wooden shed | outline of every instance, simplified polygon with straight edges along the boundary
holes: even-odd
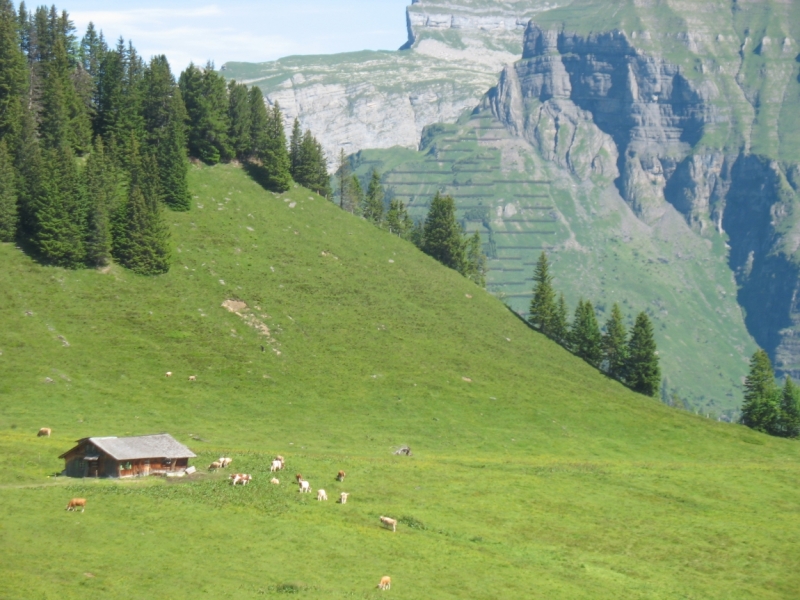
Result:
[[[132,437],[94,437],[78,440],[77,446],[58,457],[65,459],[65,475],[72,477],[131,477],[168,474],[184,471],[188,466],[188,460],[197,456],[167,433]]]

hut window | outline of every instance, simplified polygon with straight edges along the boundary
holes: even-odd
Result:
[[[132,468],[132,464],[130,462],[126,462],[122,464],[122,468],[125,470],[129,470]]]

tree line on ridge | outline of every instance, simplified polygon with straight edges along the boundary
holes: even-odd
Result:
[[[326,160],[319,142],[308,132],[300,132],[298,123],[287,145],[280,106],[267,107],[260,89],[225,80],[209,62],[203,69],[191,64],[176,80],[164,55],[144,61],[133,46],[122,39],[110,47],[91,22],[80,40],[67,12],[41,6],[30,12],[23,2],[17,11],[9,0],[0,0],[0,241],[15,241],[43,262],[67,268],[99,267],[113,260],[140,274],[166,273],[170,265],[170,241],[163,210],[185,211],[190,209],[188,182],[189,155],[210,164],[235,160],[244,161],[271,190],[286,191],[293,180],[324,195],[331,196]]]

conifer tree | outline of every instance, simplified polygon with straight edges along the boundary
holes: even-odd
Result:
[[[327,161],[321,145],[313,136],[308,129],[303,136],[300,148],[296,182],[327,198],[331,198],[331,181],[327,169]]]
[[[18,215],[17,198],[15,188],[15,178],[12,161],[7,149],[7,145],[5,140],[0,140],[0,242],[10,242],[14,241],[17,233],[18,219]]]
[[[343,149],[340,149],[339,163],[336,174],[339,188],[339,205],[341,209],[349,212],[353,212],[352,175],[350,168],[350,163],[348,158]]]
[[[479,286],[483,288],[486,284],[485,278],[487,270],[486,263],[486,257],[483,252],[480,233],[476,230],[473,235],[466,240],[465,257],[465,268],[464,275]]]
[[[14,137],[18,132],[20,125],[21,113],[27,81],[27,71],[25,58],[19,46],[18,29],[14,7],[9,0],[0,0],[0,141],[8,136]],[[9,140],[9,153],[12,142]]]
[[[138,144],[134,138],[131,143],[131,155],[128,161],[131,166],[130,181],[127,202],[123,205],[114,242],[114,254],[121,264],[137,273],[145,275],[156,275],[168,272],[170,263],[169,234],[163,215],[159,189],[158,169],[152,156],[140,153]]]
[[[438,191],[432,201],[423,229],[422,250],[427,254],[446,266],[463,274],[466,261],[462,236],[462,229],[456,219],[455,202],[451,196],[443,196]]]
[[[771,362],[767,353],[760,349],[754,353],[750,363],[750,370],[744,384],[744,401],[742,408],[741,423],[753,429],[767,433],[775,431],[778,418],[779,391],[775,383],[775,377]]]
[[[230,130],[229,135],[234,155],[240,160],[246,160],[252,153],[251,133],[252,125],[249,91],[245,84],[240,84],[233,80],[228,85]]]
[[[781,396],[780,415],[780,436],[791,438],[796,438],[800,436],[800,389],[793,382],[791,377],[787,376]]]
[[[268,111],[267,128],[265,139],[266,144],[259,157],[266,172],[269,186],[273,191],[282,192],[288,190],[292,184],[290,159],[288,151],[283,122],[283,117],[278,102]]]
[[[163,136],[157,148],[156,153],[162,197],[164,202],[174,211],[188,211],[190,207],[190,195],[188,181],[188,173],[189,165],[186,150],[185,122],[186,116],[180,90],[176,87],[169,104],[169,113]]]
[[[570,335],[570,346],[573,353],[595,367],[599,367],[602,359],[602,338],[592,302],[580,299],[576,309]]]
[[[251,126],[251,152],[254,157],[260,157],[266,150],[267,146],[268,124],[269,118],[262,92],[258,87],[252,86],[249,91],[249,95]]]
[[[85,170],[86,188],[88,211],[88,221],[86,245],[86,261],[89,266],[101,267],[106,265],[110,262],[112,246],[111,216],[117,208],[117,181],[115,167],[106,157],[102,139],[98,136],[95,141],[93,150],[87,160]]]
[[[27,105],[23,103],[19,128],[17,133],[13,150],[13,160],[17,176],[16,187],[19,215],[19,230],[26,239],[32,239],[36,233],[36,220],[37,200],[41,191],[42,158],[34,115]]]
[[[300,184],[299,171],[303,157],[302,156],[303,133],[300,124],[299,119],[296,117],[293,122],[292,132],[290,138],[289,154],[290,158],[291,172],[292,178]]]
[[[568,312],[567,305],[563,292],[559,297],[550,327],[550,338],[566,348],[569,348],[569,335]]]
[[[377,226],[381,225],[383,220],[384,200],[384,193],[380,176],[377,171],[373,169],[365,198],[365,201],[362,210],[362,214],[365,219]]]
[[[414,225],[403,202],[397,199],[392,199],[387,212],[385,222],[386,227],[390,233],[397,235],[402,238],[407,239],[414,226]]]
[[[188,144],[190,154],[209,164],[214,164],[228,160],[233,156],[229,138],[229,103],[227,95],[227,87],[224,80],[214,69],[213,64],[209,62],[203,71],[192,64],[181,74],[179,83],[189,122],[188,133]]]
[[[628,359],[625,371],[625,381],[632,390],[651,397],[657,397],[660,389],[661,377],[658,354],[652,325],[646,313],[641,312],[636,319],[628,345]]]
[[[84,265],[86,256],[84,242],[87,236],[87,215],[85,194],[72,151],[67,144],[46,151],[44,158],[49,168],[42,170],[41,182],[35,204],[35,236],[33,240],[41,257],[46,261],[55,265],[68,268],[78,268]]]
[[[623,316],[617,303],[615,303],[612,308],[611,314],[605,326],[605,330],[602,341],[603,351],[603,362],[605,370],[609,376],[622,382],[625,375],[625,369],[627,362],[627,332],[623,320]]]
[[[548,337],[552,337],[552,326],[556,307],[555,292],[552,286],[553,277],[549,268],[549,263],[546,252],[542,250],[534,272],[534,284],[533,296],[530,306],[529,321],[535,328]]]
[[[356,174],[351,174],[351,186],[353,214],[362,215],[361,211],[366,201],[366,197],[362,186],[360,180]]]

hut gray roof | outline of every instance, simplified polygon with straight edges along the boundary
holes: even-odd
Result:
[[[105,453],[117,460],[129,460],[153,458],[167,458],[172,459],[197,457],[192,451],[168,434],[150,435],[120,438],[114,437],[99,437],[87,438],[90,442]]]

